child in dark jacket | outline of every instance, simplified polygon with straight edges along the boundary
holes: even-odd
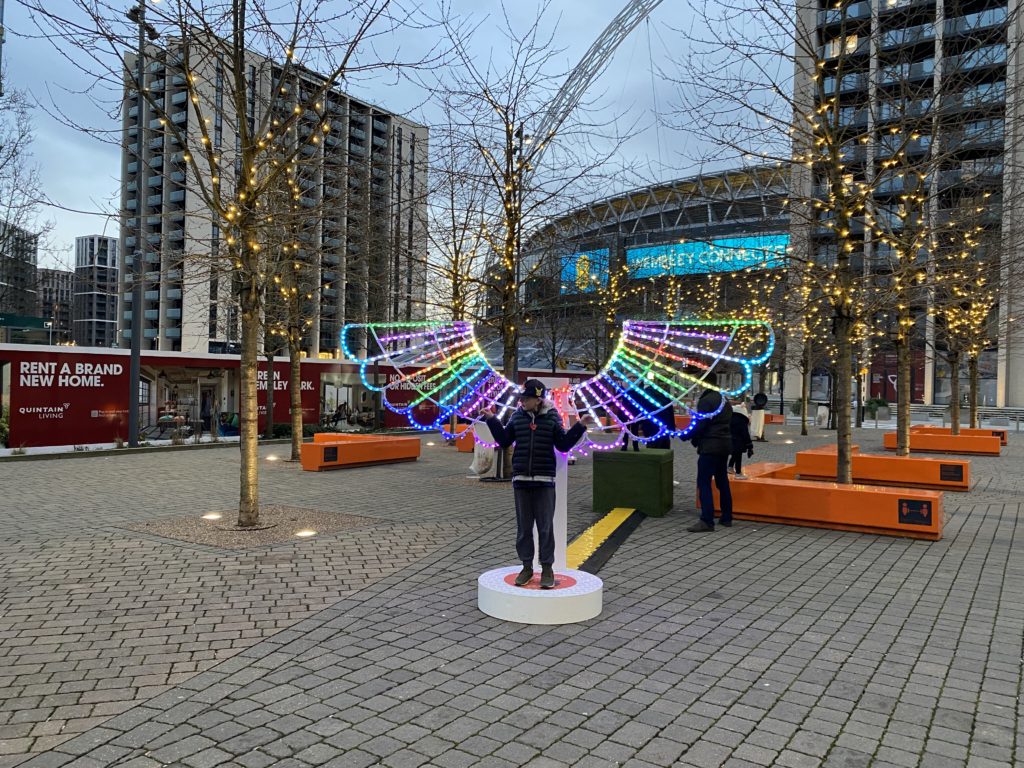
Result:
[[[732,450],[729,461],[728,467],[734,470],[736,478],[745,479],[746,477],[742,472],[742,463],[743,453],[746,453],[748,458],[752,458],[753,450],[753,444],[750,434],[750,420],[744,407],[741,402],[735,406],[732,413],[730,424],[732,443]]]
[[[729,528],[732,524],[732,500],[727,471],[727,461],[731,451],[732,442],[730,433],[732,410],[728,401],[719,391],[708,389],[703,392],[696,405],[695,414],[702,414],[690,436],[691,442],[698,450],[697,487],[700,504],[700,519],[686,530],[690,532],[709,532],[715,530],[715,515],[712,479],[719,492],[721,517],[720,524]]]
[[[525,586],[533,576],[533,529],[535,524],[538,532],[539,558],[542,568],[540,585],[543,590],[555,587],[553,568],[555,543],[553,525],[555,502],[556,450],[568,452],[586,432],[586,427],[581,421],[566,431],[559,415],[551,403],[545,400],[546,389],[543,383],[535,379],[527,380],[520,394],[521,404],[504,426],[492,412],[484,411],[486,423],[500,448],[515,446],[512,459],[513,483],[517,523],[517,553],[524,566],[514,582],[518,586]]]

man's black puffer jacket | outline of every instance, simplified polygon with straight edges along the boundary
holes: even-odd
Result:
[[[544,401],[536,415],[519,408],[514,412],[507,425],[502,425],[496,417],[486,418],[486,423],[499,446],[506,448],[515,444],[512,460],[513,476],[554,478],[556,472],[555,449],[566,452],[574,446],[586,431],[586,427],[579,422],[568,430],[563,429],[562,421],[554,407]]]
[[[731,427],[732,409],[727,400],[723,403],[724,395],[711,389],[703,393],[697,403],[696,410],[701,413],[712,413],[721,405],[721,410],[713,417],[701,419],[691,435],[691,442],[698,450],[698,454],[703,455],[708,454],[726,456],[732,452],[732,438]]]

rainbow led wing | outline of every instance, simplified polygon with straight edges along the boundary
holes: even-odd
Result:
[[[762,364],[770,358],[774,345],[773,331],[767,323],[750,320],[693,320],[674,322],[626,321],[617,347],[610,360],[596,376],[574,387],[571,394],[572,405],[578,414],[588,413],[607,422],[605,429],[629,434],[644,443],[668,434],[683,437],[695,427],[699,420],[715,414],[701,414],[686,404],[706,388],[719,391],[726,397],[736,396],[748,389],[752,383],[754,366]],[[667,420],[667,405],[682,405],[690,415],[689,425],[681,430]],[[733,373],[734,386],[719,386],[713,373]]]
[[[366,388],[382,392],[383,405],[395,413],[405,415],[413,426],[424,429],[439,429],[453,414],[466,419],[474,419],[481,408],[493,408],[499,416],[516,405],[517,390],[513,383],[494,370],[481,352],[470,323],[457,321],[352,325],[344,326],[341,334],[343,352],[348,359],[358,358],[360,350],[381,350],[360,360],[360,376]],[[424,404],[435,405],[429,411],[438,414],[427,424],[417,418]]]
[[[562,393],[559,411],[576,419],[588,414],[606,425],[594,430],[598,439],[601,432],[613,432],[613,440],[587,439],[575,451],[606,450],[621,444],[627,434],[645,443],[668,434],[685,437],[701,419],[714,415],[697,412],[686,403],[706,387],[730,397],[748,390],[753,379],[753,367],[767,362],[774,348],[773,330],[767,323],[750,320],[694,320],[675,322],[626,321],[615,352],[599,374]],[[488,364],[476,340],[471,323],[459,321],[348,325],[342,330],[342,349],[348,359],[359,359],[361,350],[379,350],[360,359],[360,375],[366,388],[382,392],[384,406],[408,419],[411,425],[423,429],[438,429],[454,415],[474,421],[481,408],[492,408],[501,416],[516,405],[518,388]],[[690,415],[689,425],[680,430],[668,419],[669,406],[686,408]],[[733,386],[720,386],[712,372],[732,374]],[[426,422],[417,417],[429,403],[430,419]]]

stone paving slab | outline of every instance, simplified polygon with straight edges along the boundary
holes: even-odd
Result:
[[[676,450],[677,510],[665,518],[646,520],[605,567],[605,610],[597,620],[563,627],[531,627],[500,622],[477,611],[475,580],[480,571],[514,560],[510,488],[464,481],[466,455],[436,446],[416,464],[314,474],[278,467],[262,474],[264,500],[374,517],[380,525],[242,554],[132,534],[122,526],[142,520],[229,505],[238,458],[229,451],[0,465],[6,534],[0,543],[0,765],[459,766],[1003,766],[1024,763],[1019,710],[1024,607],[1019,520],[1024,444],[1015,434],[1001,459],[973,459],[977,491],[946,496],[946,539],[937,543],[746,522],[705,535],[688,534],[695,458],[688,446]],[[570,527],[574,533],[592,522],[589,461],[571,468]],[[780,460],[831,437],[823,431],[801,438],[790,429],[757,446],[755,459]],[[855,436],[864,451],[881,448],[881,434],[868,429]]]

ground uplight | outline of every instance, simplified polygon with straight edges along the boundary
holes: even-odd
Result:
[[[221,513],[212,512],[202,515],[202,519],[211,520],[219,520],[223,517]]]
[[[434,442],[430,441],[429,441],[425,444],[428,446],[434,446],[435,444]]]
[[[784,441],[785,444],[793,444],[794,442],[793,440],[789,439]]]
[[[304,529],[297,531],[295,535],[303,538],[315,536],[317,533],[317,531],[310,529]]]
[[[275,461],[279,460],[279,457],[275,455],[268,455],[266,458],[267,461]]]

